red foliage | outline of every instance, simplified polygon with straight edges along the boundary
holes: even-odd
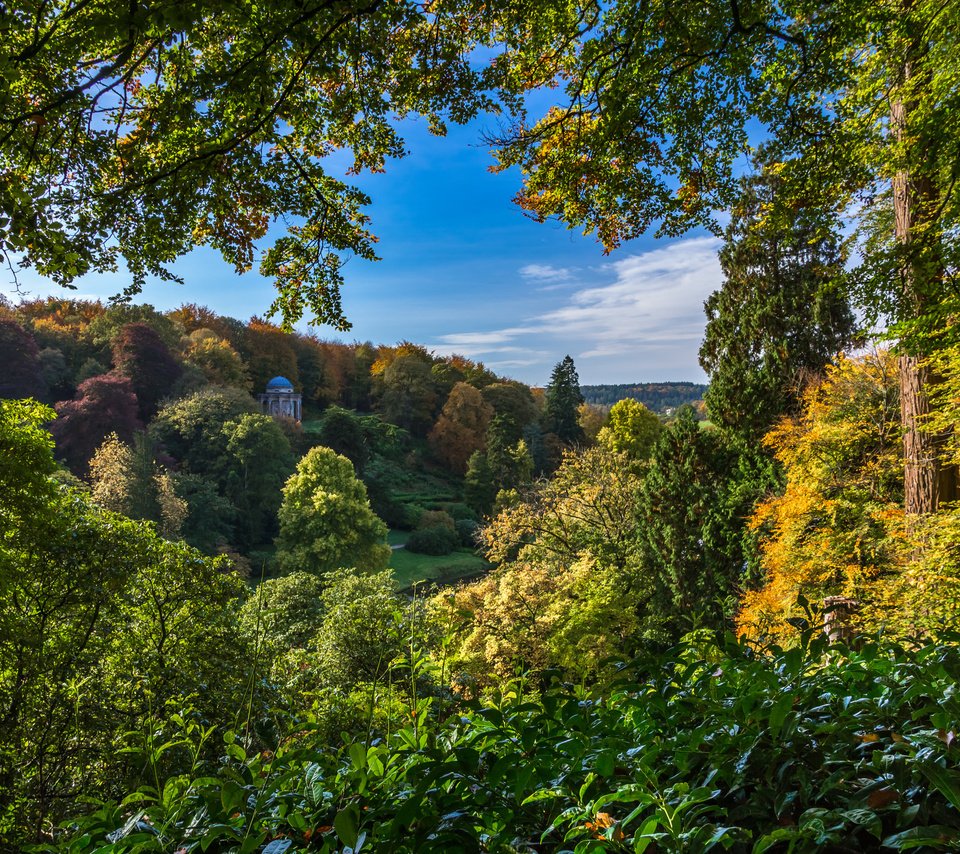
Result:
[[[116,373],[112,372],[87,379],[78,387],[74,400],[58,403],[55,407],[59,416],[50,429],[56,441],[58,454],[76,474],[85,474],[89,460],[110,433],[116,432],[122,441],[131,442],[136,431],[143,427],[138,415],[137,397],[129,379]]]

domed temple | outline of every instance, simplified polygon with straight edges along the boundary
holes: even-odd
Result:
[[[285,417],[292,418],[299,422],[302,417],[302,394],[296,393],[293,385],[286,377],[276,376],[267,383],[265,392],[257,395],[258,400],[264,413],[274,417]]]

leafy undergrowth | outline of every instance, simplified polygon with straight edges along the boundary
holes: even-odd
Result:
[[[625,668],[622,681],[598,698],[560,684],[532,698],[521,695],[519,682],[494,702],[473,705],[437,724],[426,701],[411,716],[411,725],[379,743],[354,742],[336,751],[314,744],[304,729],[275,752],[245,753],[238,737],[228,733],[223,763],[132,794],[123,805],[107,803],[77,823],[60,849],[76,852],[184,851],[467,852],[696,852],[714,850],[752,852],[960,850],[960,752],[957,747],[959,652],[949,645],[911,651],[875,643],[850,653],[815,642],[761,656],[730,642],[725,650],[693,643],[651,669]],[[182,738],[195,741],[200,730],[188,721]]]

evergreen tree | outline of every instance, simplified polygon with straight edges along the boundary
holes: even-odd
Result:
[[[842,286],[845,256],[835,233],[817,206],[800,207],[788,227],[770,221],[766,214],[775,203],[780,181],[768,169],[744,181],[739,203],[735,206],[720,259],[725,278],[722,288],[711,295],[705,305],[708,320],[699,360],[711,378],[706,400],[712,421],[755,443],[782,415],[796,412],[804,378],[817,374],[841,351],[851,344],[855,331],[855,320]]]
[[[651,464],[639,495],[639,510],[642,521],[640,543],[644,563],[656,582],[651,609],[654,619],[649,634],[670,642],[702,621],[717,627],[730,615],[730,600],[743,563],[739,550],[741,522],[731,511],[725,478],[732,455],[721,444],[718,433],[700,428],[691,407],[683,407],[669,429],[663,431],[655,446]]]
[[[546,392],[545,429],[555,434],[564,442],[571,444],[583,442],[585,438],[583,430],[579,422],[579,407],[584,401],[580,388],[579,378],[572,358],[568,355],[554,367]]]

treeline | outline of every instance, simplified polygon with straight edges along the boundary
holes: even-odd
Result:
[[[166,536],[180,538],[209,554],[231,554],[242,569],[249,559],[269,562],[278,524],[281,489],[302,456],[313,447],[328,447],[348,458],[363,481],[376,513],[391,527],[417,528],[425,511],[445,511],[454,522],[475,523],[493,508],[498,493],[556,468],[565,448],[582,439],[576,394],[557,409],[554,391],[537,391],[459,356],[439,357],[408,341],[395,346],[324,341],[312,335],[288,334],[256,317],[245,323],[190,304],[164,314],[147,305],[112,305],[65,299],[45,299],[0,307],[0,359],[7,368],[0,382],[0,398],[30,397],[53,405],[58,417],[51,423],[58,458],[91,489],[100,505],[133,518],[153,521]],[[265,417],[254,397],[274,376],[285,376],[303,396],[304,423]]]
[[[635,399],[654,412],[661,413],[668,409],[675,409],[686,404],[693,404],[703,399],[708,386],[690,382],[607,384],[580,386],[585,402],[593,405],[608,407],[624,399]]]

